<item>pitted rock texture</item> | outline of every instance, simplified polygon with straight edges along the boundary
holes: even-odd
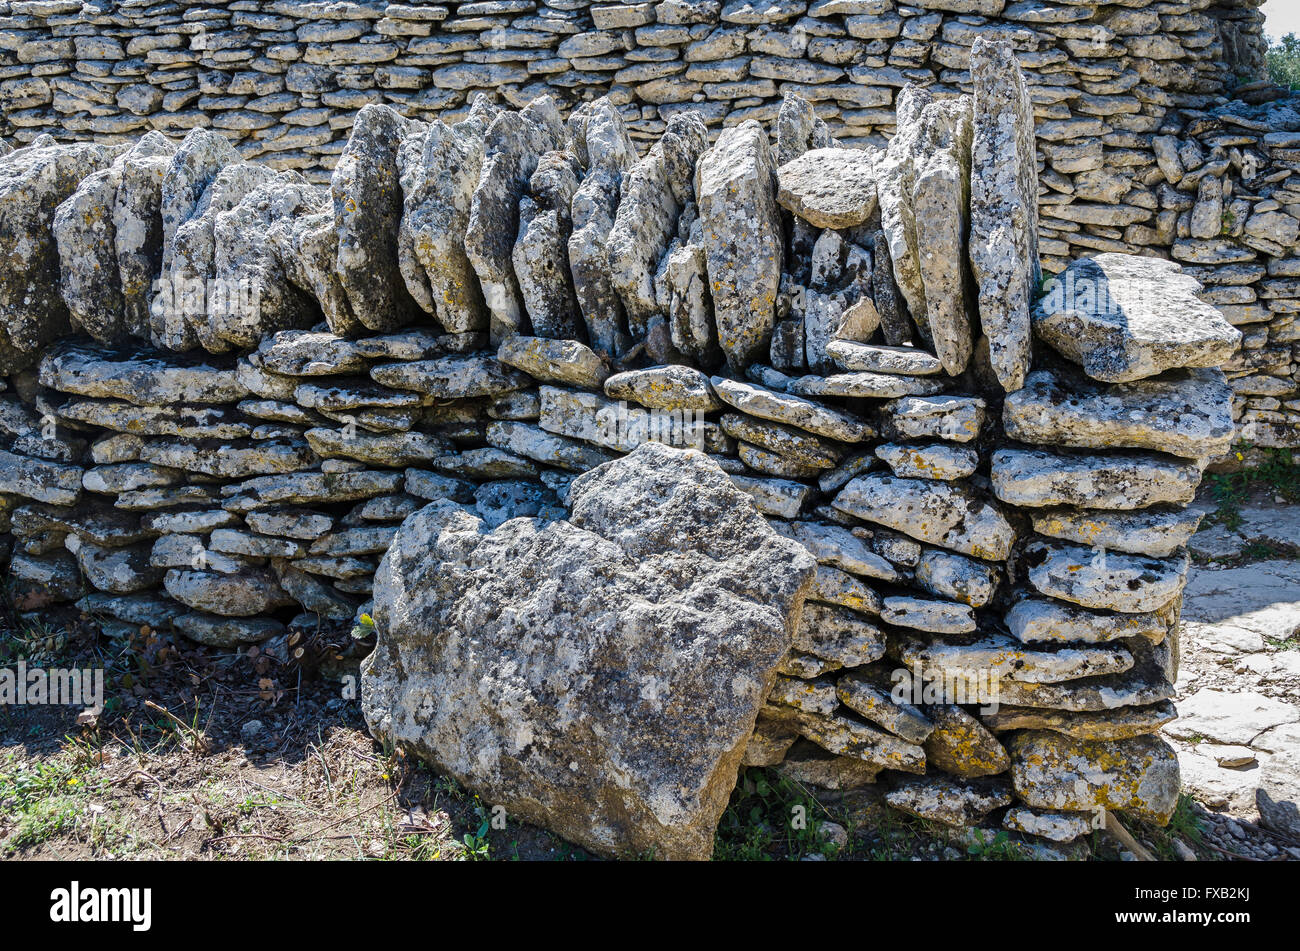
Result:
[[[1213,306],[1197,298],[1198,284],[1175,262],[1106,253],[1074,263],[1050,282],[1033,315],[1034,332],[1064,355],[1081,364],[1088,376],[1104,382],[1122,383],[1154,376],[1169,368],[1218,366],[1228,359],[1239,342],[1240,335]]]
[[[450,502],[429,505],[404,524],[379,570],[374,604],[380,643],[366,665],[361,689],[367,720],[379,735],[419,753],[514,814],[545,825],[605,855],[652,853],[662,859],[709,857],[715,825],[727,801],[748,735],[792,634],[813,569],[812,558],[774,534],[718,468],[693,452],[650,445],[583,477],[569,489],[569,521],[512,520],[489,534],[480,521]],[[707,718],[683,715],[708,708]]]

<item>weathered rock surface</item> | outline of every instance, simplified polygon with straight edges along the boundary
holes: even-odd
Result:
[[[874,474],[855,478],[841,490],[832,503],[835,509],[864,520],[898,530],[916,539],[980,558],[1000,561],[1008,556],[1015,534],[1013,528],[996,505],[965,487],[931,480],[905,479]]]
[[[777,200],[780,205],[817,228],[845,229],[865,224],[876,209],[877,201],[873,151],[849,148],[820,148],[809,151],[781,166],[777,171]]]
[[[1116,741],[1090,741],[1066,737],[1058,733],[1031,731],[1014,735],[1009,743],[1012,782],[1018,796],[1030,807],[1095,813],[1099,809],[1114,809],[1162,824],[1168,821],[1176,806],[1180,788],[1178,762],[1173,750],[1161,740],[1151,735]]]
[[[1022,389],[1008,395],[1003,407],[1003,423],[1008,436],[1027,443],[1084,448],[1130,448],[1155,450],[1189,458],[1213,457],[1226,451],[1233,439],[1232,393],[1220,369],[1205,369],[1165,375],[1159,378],[1105,387],[1074,375],[1044,369],[1030,373]]]
[[[990,811],[1012,803],[1011,790],[1006,787],[1004,782],[991,781],[979,782],[965,781],[940,775],[903,780],[886,794],[885,801],[894,808],[914,816],[958,828],[979,823]]]
[[[791,426],[822,437],[848,442],[858,442],[872,435],[873,431],[869,424],[843,411],[797,396],[776,392],[751,384],[716,376],[710,379],[714,392],[725,403],[746,414]]]
[[[353,317],[364,326],[375,331],[392,331],[410,322],[417,311],[398,266],[399,228],[404,205],[397,157],[402,138],[409,128],[409,122],[387,105],[371,104],[360,109],[346,147],[340,156],[331,181],[334,217],[338,238],[336,265],[338,277]]]
[[[688,112],[672,116],[663,135],[642,159],[634,164],[623,176],[619,204],[607,241],[610,279],[622,299],[631,341],[646,340],[649,347],[652,325],[657,320],[662,323],[656,298],[654,282],[658,263],[667,251],[687,205],[694,197],[692,179],[697,161],[708,145],[707,129],[698,115]]]
[[[497,361],[522,371],[541,381],[589,389],[600,389],[608,374],[608,369],[596,353],[576,340],[539,337],[512,336],[503,341],[497,352]]]
[[[1186,582],[1189,560],[1186,554],[1163,559],[1112,552],[1059,542],[1033,541],[1026,549],[1025,554],[1030,582],[1041,593],[1090,608],[1107,609],[1136,614],[1158,610],[1178,596]]]
[[[882,414],[886,421],[886,429],[889,434],[901,439],[939,438],[958,443],[970,442],[979,435],[985,419],[985,401],[978,397],[950,395],[929,397],[908,396],[889,402],[883,409]]]
[[[677,365],[669,365],[613,374],[604,381],[604,393],[612,399],[633,401],[650,409],[707,411],[721,408],[722,404],[712,392],[707,375],[693,368]]]
[[[998,449],[991,458],[991,476],[994,494],[1003,502],[1024,507],[1066,506],[1121,510],[1140,509],[1159,504],[1186,504],[1193,500],[1202,472],[1197,464],[1154,453],[1127,452],[1104,455],[1067,454],[1027,449]]]
[[[1165,637],[1169,624],[1154,613],[1119,613],[1090,611],[1075,605],[1050,599],[1024,598],[1015,603],[1006,613],[1005,622],[1009,631],[1024,643],[1075,642],[1098,643],[1130,637],[1143,636],[1157,643]]]
[[[0,259],[6,263],[0,281],[0,372],[7,375],[30,366],[40,357],[42,349],[69,331],[69,314],[59,291],[59,254],[52,226],[57,207],[74,193],[82,179],[109,166],[121,149],[115,147],[84,144],[56,145],[52,139],[40,142],[0,159]]]
[[[481,171],[486,130],[497,109],[481,97],[476,101],[469,117],[451,126],[436,119],[421,130],[414,130],[401,141],[397,158],[404,207],[398,231],[399,265],[409,293],[427,311],[433,313],[447,333],[461,333],[488,329],[488,316],[477,278],[463,245],[473,197]]]
[[[1174,262],[1114,253],[1106,253],[1074,262],[1050,282],[1032,314],[1034,333],[1063,355],[1077,363],[1094,379],[1112,383],[1134,381],[1180,367],[1215,367],[1225,362],[1239,343],[1240,335],[1212,305],[1203,303],[1197,295],[1201,285]]]
[[[1131,512],[1109,512],[1100,510],[1054,509],[1032,515],[1034,531],[1042,535],[1093,547],[1158,557],[1169,556],[1187,544],[1201,520],[1201,513],[1188,509],[1150,509]]]
[[[1006,750],[993,734],[974,717],[957,705],[935,705],[926,708],[926,714],[935,726],[924,742],[927,764],[952,775],[967,778],[996,775],[1007,770],[1010,760]]]
[[[606,854],[652,853],[661,858],[706,858],[755,720],[785,649],[814,568],[811,558],[771,532],[721,472],[698,454],[648,444],[629,457],[576,480],[570,490],[571,520],[545,523],[517,519],[488,534],[477,519],[446,503],[431,504],[405,523],[380,568],[374,597],[379,646],[365,664],[362,688],[366,718],[376,733],[409,748],[511,812]],[[685,719],[678,713],[704,704],[710,717]],[[503,654],[520,659],[503,667]]]
[[[782,260],[782,231],[772,184],[776,173],[765,132],[757,122],[747,121],[722,133],[712,148],[702,156],[696,169],[695,184],[719,343],[734,374],[765,353],[775,322],[775,312]]]
[[[850,340],[834,339],[827,343],[827,353],[841,369],[850,372],[863,371],[903,375],[931,375],[943,372],[943,364],[931,354],[918,348],[872,345]]]
[[[636,150],[629,137],[622,118],[606,97],[577,112],[575,146],[586,155],[587,173],[574,195],[571,204],[572,232],[567,243],[575,293],[592,348],[608,358],[621,353],[629,346],[621,299],[613,284],[608,265],[608,239],[615,220],[623,175],[637,159]]]
[[[495,116],[485,134],[485,155],[479,179],[472,198],[465,236],[465,251],[476,272],[490,316],[489,326],[492,342],[498,343],[510,334],[525,331],[523,303],[513,265],[513,251],[519,227],[519,206],[541,156],[559,147],[562,139],[562,123],[555,102],[549,97],[540,97],[519,112],[503,111]]]
[[[971,51],[971,75],[973,82],[973,126],[969,258],[978,289],[978,309],[981,326],[988,341],[990,362],[997,380],[1008,394],[1020,389],[1030,365],[1031,349],[1030,305],[1040,282],[1038,243],[1038,182],[1033,103],[1010,42],[977,37]]]

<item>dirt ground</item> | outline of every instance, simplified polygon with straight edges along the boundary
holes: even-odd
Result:
[[[508,819],[495,828],[491,807],[425,765],[385,750],[368,736],[356,698],[346,631],[328,632],[297,661],[284,663],[253,648],[222,651],[186,647],[147,628],[111,636],[94,620],[69,609],[21,619],[10,612],[0,633],[0,667],[27,662],[106,668],[106,707],[97,718],[80,717],[74,707],[0,706],[0,859],[235,859],[586,860],[592,856],[543,830]],[[717,833],[716,859],[1116,860],[1129,858],[1105,832],[1060,847],[993,828],[956,831],[903,816],[884,807],[875,787],[837,795],[801,787],[769,770],[745,771]],[[1126,823],[1153,856],[1172,859],[1275,861],[1300,858],[1300,844],[1191,791],[1183,796],[1168,828]]]

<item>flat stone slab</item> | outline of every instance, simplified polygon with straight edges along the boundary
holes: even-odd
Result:
[[[875,153],[871,150],[852,148],[822,148],[811,150],[779,167],[777,171],[777,200],[780,205],[817,228],[844,229],[865,223],[876,209],[877,197],[874,170]]]
[[[207,404],[232,403],[251,395],[238,380],[233,368],[223,368],[200,361],[159,353],[123,358],[119,352],[90,347],[67,347],[49,354],[40,362],[39,377],[41,384],[52,389],[81,396],[119,399],[141,406],[171,406],[177,404]]]
[[[865,372],[856,372],[819,376],[799,376],[788,385],[789,392],[810,397],[837,397],[889,399],[912,395],[926,396],[939,393],[948,385],[941,380],[929,377],[912,377],[885,373]]]
[[[897,530],[918,540],[984,559],[1000,561],[1009,555],[1016,532],[996,504],[964,486],[929,480],[906,479],[874,474],[854,478],[841,490],[832,503],[835,509],[856,517]]]
[[[223,507],[230,511],[245,512],[275,505],[305,505],[346,501],[356,501],[401,490],[404,479],[403,472],[364,470],[338,473],[302,472],[258,478],[222,487]]]
[[[1109,710],[1085,712],[1067,712],[1058,710],[1013,706],[1001,703],[996,711],[981,714],[982,723],[996,733],[1023,730],[1047,730],[1085,740],[1125,739],[1155,732],[1178,717],[1178,712],[1172,702],[1162,701],[1144,706],[1127,706]]]
[[[1206,524],[1190,539],[1189,545],[1194,554],[1213,559],[1237,556],[1249,541],[1260,541],[1277,547],[1300,546],[1300,506],[1288,504],[1254,504],[1241,508],[1240,523],[1233,529],[1219,523]],[[1207,514],[1215,510],[1211,504],[1203,509]]]
[[[497,361],[522,371],[541,381],[599,390],[608,375],[608,369],[599,356],[592,350],[576,340],[521,336],[515,335],[503,340],[497,352]]]
[[[879,659],[885,655],[885,637],[882,631],[863,617],[846,608],[815,603],[806,603],[792,642],[793,649],[845,667],[860,667]]]
[[[1071,262],[1048,286],[1030,314],[1035,334],[1067,358],[1081,365],[1088,376],[1104,382],[1121,383],[1154,376],[1168,369],[1187,367],[1213,367],[1226,363],[1240,343],[1241,335],[1216,308],[1197,297],[1202,286],[1173,261],[1116,253],[1105,253]]]
[[[707,375],[696,369],[680,365],[669,365],[618,373],[608,377],[604,382],[605,395],[615,400],[630,400],[650,409],[708,411],[720,408],[722,404],[713,393]]]
[[[495,355],[485,354],[469,355],[451,355],[430,360],[377,365],[371,368],[371,377],[380,384],[398,389],[411,390],[445,400],[488,396],[493,397],[529,387],[533,379],[521,371],[500,362]]]
[[[854,575],[833,566],[819,564],[813,585],[808,596],[809,600],[842,606],[865,614],[878,615],[881,607],[881,600],[878,594]]]
[[[1027,443],[1083,448],[1130,448],[1155,450],[1189,458],[1205,458],[1219,455],[1228,450],[1235,433],[1232,411],[1233,393],[1218,368],[1187,371],[1154,379],[1103,387],[1077,375],[1042,369],[1029,374],[1022,389],[1008,395],[1003,408],[1003,424],[1009,437]]]
[[[909,445],[886,443],[875,448],[876,455],[885,462],[897,477],[953,481],[966,478],[975,473],[979,460],[978,454],[970,448],[942,443],[934,443],[922,445]]]
[[[343,373],[364,372],[368,364],[356,342],[324,331],[288,330],[263,340],[250,359],[255,368],[277,374],[294,377],[333,375]]]
[[[861,760],[881,768],[916,774],[925,773],[925,755],[922,747],[904,740],[875,726],[838,714],[826,715],[810,714],[771,704],[764,706],[764,715],[792,725],[803,736],[832,753]]]
[[[1167,635],[1168,622],[1155,613],[1126,614],[1107,611],[1091,611],[1080,606],[1049,598],[1024,597],[1016,601],[1006,612],[1004,621],[1012,635],[1026,643],[1067,643],[1071,642],[1100,643],[1124,638],[1141,636],[1158,643]]]
[[[1187,544],[1199,525],[1202,515],[1198,510],[1190,509],[1152,509],[1124,512],[1078,509],[1055,509],[1031,514],[1033,527],[1038,534],[1099,548],[1158,557],[1169,556]]]
[[[731,473],[730,478],[734,485],[749,496],[762,514],[776,518],[792,519],[798,516],[814,492],[813,486],[787,479],[763,478]]]
[[[1041,593],[1090,608],[1114,610],[1126,613],[1146,613],[1162,608],[1182,592],[1190,563],[1186,554],[1164,559],[1099,550],[1062,542],[1034,541],[1026,547],[1025,556],[1030,583]]]
[[[999,568],[988,563],[939,549],[927,549],[921,556],[915,567],[915,580],[918,586],[931,593],[978,608],[991,602],[1000,585],[1001,575]]]
[[[1198,570],[1193,572],[1184,590],[1183,623],[1194,642],[1206,649],[1221,653],[1253,652],[1263,650],[1267,642],[1284,641],[1300,632],[1300,563],[1288,559],[1255,563],[1242,567],[1217,570]]]
[[[1037,836],[1058,843],[1067,843],[1094,832],[1094,817],[1084,814],[1033,810],[1019,805],[1007,810],[1003,817],[1003,827],[1009,830]]]
[[[850,372],[863,371],[886,374],[924,376],[942,373],[943,367],[938,358],[923,350],[911,347],[876,345],[847,340],[833,339],[828,342],[826,349],[827,354],[842,370]]]
[[[1201,477],[1201,469],[1194,463],[1159,454],[1130,451],[1104,455],[1055,453],[1045,450],[1003,448],[993,453],[991,460],[991,476],[994,494],[1002,501],[1022,507],[1072,506],[1126,511],[1161,504],[1185,504],[1192,501]]]
[[[488,426],[486,436],[488,443],[498,449],[545,464],[576,472],[584,472],[614,458],[612,454],[589,444],[544,430],[538,426],[519,422],[497,421]]]
[[[902,575],[889,561],[874,551],[861,539],[844,527],[805,520],[792,521],[772,520],[771,526],[781,534],[799,543],[810,552],[819,564],[833,567],[852,574],[888,581],[902,581]]]
[[[994,634],[982,634],[971,637],[953,639],[911,635],[904,636],[891,646],[891,654],[910,668],[922,670],[924,675],[970,681],[987,675],[1030,683],[1051,684],[1106,674],[1122,673],[1132,668],[1134,662],[1131,653],[1121,646],[1095,646],[1031,649],[1013,638]]]
[[[961,634],[974,631],[977,626],[973,609],[968,605],[955,602],[933,600],[910,596],[892,596],[884,598],[881,614],[881,620],[898,627],[945,634]]]
[[[738,413],[726,413],[721,416],[719,423],[723,431],[729,436],[747,443],[764,448],[798,463],[818,468],[834,467],[842,455],[837,446],[812,435],[784,425]]]
[[[1206,688],[1198,691],[1179,702],[1179,719],[1165,729],[1169,735],[1186,740],[1201,738],[1217,743],[1250,746],[1265,731],[1283,724],[1300,722],[1300,707],[1250,691],[1232,692]]]
[[[83,481],[83,470],[79,467],[36,459],[0,450],[0,492],[24,497],[40,502],[62,505],[73,505],[80,498]]]
[[[934,725],[919,708],[908,703],[896,702],[890,695],[890,686],[887,680],[878,680],[865,672],[853,671],[840,676],[836,683],[837,696],[844,705],[901,738],[913,743],[923,743],[934,729]]]
[[[886,431],[895,438],[904,439],[939,438],[958,443],[970,442],[978,436],[985,419],[985,401],[979,397],[950,395],[929,397],[910,396],[894,400],[881,409]]]
[[[712,290],[718,341],[734,373],[739,373],[748,364],[765,355],[775,319],[775,307],[779,288],[783,238],[780,216],[771,184],[776,172],[765,129],[754,120],[723,130],[714,144],[696,163],[695,183],[709,285]]]
[[[847,413],[795,395],[781,393],[751,384],[716,376],[710,379],[713,390],[721,400],[743,413],[794,427],[826,438],[849,442],[859,442],[874,435],[874,431],[869,424]]]
[[[972,270],[978,289],[978,308],[982,328],[989,343],[990,364],[997,379],[1008,393],[1018,390],[1031,363],[1030,303],[1041,278],[1038,248],[1038,180],[1033,101],[1010,41],[977,36],[971,51],[973,123],[969,251]]]

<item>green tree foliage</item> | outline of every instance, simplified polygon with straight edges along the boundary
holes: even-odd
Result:
[[[1279,85],[1295,90],[1300,90],[1300,39],[1294,34],[1287,34],[1280,40],[1272,42],[1267,57],[1270,79]]]

